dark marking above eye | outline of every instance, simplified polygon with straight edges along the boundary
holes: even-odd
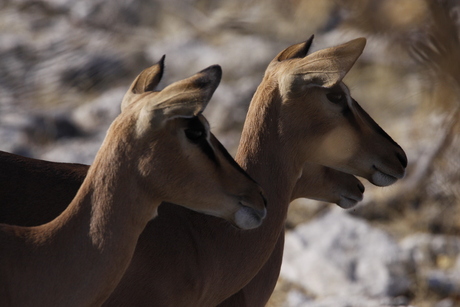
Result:
[[[357,112],[363,120],[369,124],[377,133],[381,135],[387,139],[393,144],[399,147],[401,147],[373,120],[371,116],[369,116],[367,112],[359,105],[357,101],[353,99],[353,105],[355,109],[356,107]]]
[[[246,177],[251,180],[251,181],[256,182],[251,176],[244,171],[241,167],[228,152],[224,146],[212,135],[212,136],[215,140],[217,144],[217,147],[223,155],[226,160],[236,169]]]
[[[199,146],[202,151],[207,157],[218,165],[219,165],[219,161],[217,159],[214,151],[208,141],[207,137],[206,129],[202,122],[196,117],[194,117],[190,119],[189,118],[187,127],[184,131],[187,138],[193,143]]]

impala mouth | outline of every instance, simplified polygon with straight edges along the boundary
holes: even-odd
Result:
[[[242,229],[251,229],[261,226],[262,222],[265,217],[267,212],[266,208],[260,210],[249,207],[245,205],[241,202],[239,202],[240,208],[235,214],[235,225]]]
[[[360,200],[354,200],[356,199],[349,198],[345,196],[341,196],[339,202],[336,204],[340,207],[344,209],[349,209],[355,206],[356,206],[359,201]]]
[[[348,196],[342,195],[341,194],[339,202],[337,205],[344,209],[348,209],[354,207],[360,200],[361,202],[363,198],[363,194],[362,193],[359,195],[346,195]]]
[[[371,181],[374,185],[381,186],[388,186],[396,182],[398,179],[403,177],[405,175],[394,176],[386,173],[381,170],[374,165],[373,164],[373,168],[375,171],[371,177]]]
[[[344,209],[348,209],[353,207],[359,202],[363,200],[363,194],[365,190],[365,188],[363,184],[358,180],[354,177],[357,181],[357,185],[353,186],[348,187],[342,194],[341,192],[339,200],[336,204],[340,207]]]

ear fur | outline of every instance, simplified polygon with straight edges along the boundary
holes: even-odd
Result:
[[[341,45],[317,51],[307,56],[300,61],[295,70],[294,74],[298,75],[302,75],[304,80],[314,86],[319,86],[327,88],[332,87],[341,81],[352,67],[363,51],[366,43],[366,38],[358,38]]]
[[[141,72],[132,83],[129,89],[125,95],[122,101],[121,108],[122,111],[135,100],[134,98],[138,94],[154,91],[156,87],[159,83],[163,75],[164,69],[164,65],[165,55],[163,55],[161,59],[157,63]]]
[[[193,117],[198,115],[203,112],[220,82],[222,74],[221,66],[217,65],[213,65],[188,78],[172,84],[162,90],[157,98],[158,103],[157,104],[150,106],[155,109],[162,109],[164,116],[172,118],[179,117]]]
[[[152,97],[147,96],[143,99],[147,100],[141,112],[138,125],[156,125],[161,126],[161,124],[169,120],[180,117],[189,118],[199,115],[203,112],[220,82],[222,74],[221,66],[217,65],[213,65],[186,79],[174,83],[168,86],[156,95]]]
[[[309,39],[304,42],[297,44],[291,46],[285,49],[277,55],[274,59],[274,61],[280,62],[286,60],[296,58],[302,58],[306,56],[312,44],[314,38],[313,34]]]

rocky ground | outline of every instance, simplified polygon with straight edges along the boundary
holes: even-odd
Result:
[[[214,132],[233,154],[236,149],[249,102],[270,60],[282,49],[315,34],[314,50],[341,43],[363,35],[369,39],[365,52],[345,80],[351,89],[353,96],[405,150],[409,159],[408,173],[405,179],[388,188],[377,188],[366,183],[365,199],[357,208],[346,211],[331,205],[308,200],[298,200],[292,203],[287,223],[286,246],[281,278],[269,306],[357,306],[429,306],[444,307],[460,305],[460,154],[459,100],[458,19],[460,9],[454,1],[395,0],[305,1],[225,1],[59,0],[2,0],[0,7],[0,150],[53,161],[91,163],[111,122],[119,112],[119,104],[132,79],[143,69],[166,55],[166,73],[160,86],[186,77],[212,64],[221,64],[224,78],[206,112]]]

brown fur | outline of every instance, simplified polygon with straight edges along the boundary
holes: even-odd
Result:
[[[241,289],[218,306],[265,306],[275,286],[281,264],[284,242],[284,225],[290,197],[298,196],[301,191],[296,183],[296,175],[304,168],[300,183],[308,174],[308,165],[302,165],[305,161],[317,163],[362,176],[379,185],[390,184],[403,176],[407,161],[404,151],[352,100],[341,106],[336,105],[326,98],[326,94],[338,86],[345,90],[341,80],[352,66],[364,47],[364,39],[358,39],[337,47],[321,50],[305,57],[286,59],[283,51],[270,63],[262,83],[255,95],[249,110],[236,160],[266,189],[269,203],[267,218],[264,225],[256,231],[265,234],[264,241],[269,241],[268,234],[272,234],[275,241],[271,245],[269,258],[262,258],[263,253],[259,252],[259,259],[264,259],[256,271],[256,275]],[[265,146],[253,145],[251,138],[258,128],[269,134],[277,134],[282,145],[268,142]],[[270,118],[260,118],[258,112],[271,104],[276,105],[276,114],[272,114]],[[262,168],[272,159],[279,159],[271,156],[290,157],[279,164],[278,168]],[[274,84],[280,90],[269,99],[264,98],[265,93],[272,91]],[[289,47],[291,54],[297,54],[291,50],[295,48],[303,49],[308,42]],[[388,177],[375,175],[378,171],[375,167],[385,171]],[[277,148],[276,153],[272,153],[269,148]],[[348,108],[350,112],[344,113],[344,107]],[[322,77],[322,66],[326,75]],[[271,186],[282,187],[274,190]],[[349,142],[341,142],[344,138]],[[273,229],[280,230],[276,234]]]
[[[208,125],[201,113],[220,81],[220,67],[215,66],[203,71],[194,76],[171,85],[160,92],[152,92],[137,99],[130,99],[129,95],[139,95],[133,91],[125,97],[122,113],[113,122],[101,147],[80,188],[68,207],[57,217],[50,222],[39,226],[25,227],[0,224],[0,244],[2,248],[0,255],[0,306],[98,306],[102,304],[120,280],[132,257],[139,236],[146,225],[157,213],[157,209],[162,201],[172,201],[198,211],[220,216],[238,224],[234,214],[241,209],[243,204],[258,211],[265,211],[265,202],[261,195],[261,189],[254,181],[226,158],[222,150],[214,150],[220,165],[211,162],[197,146],[186,140],[184,130],[187,126],[187,118],[196,117],[204,124]],[[221,148],[220,143],[212,136],[209,143],[215,148]],[[151,78],[158,74],[149,74],[158,65],[144,71]],[[171,157],[170,152],[174,152],[174,162]]]
[[[292,78],[290,69],[297,69],[296,61],[308,61],[305,57],[307,51],[303,43],[289,47],[294,58],[275,58],[267,70],[266,75],[253,99],[245,125],[238,154],[238,162],[266,188],[269,209],[266,220],[258,229],[242,232],[215,218],[198,214],[171,204],[160,205],[158,217],[149,223],[140,237],[131,264],[120,283],[104,305],[109,306],[214,306],[225,300],[226,306],[263,306],[270,296],[277,278],[282,257],[284,222],[290,199],[303,196],[318,198],[326,196],[331,201],[337,202],[344,195],[360,198],[362,193],[359,181],[350,175],[312,164],[303,164],[310,159],[320,160],[321,150],[313,150],[315,145],[337,126],[345,125],[360,138],[358,131],[364,128],[367,135],[374,137],[381,142],[381,146],[374,147],[374,143],[356,142],[363,152],[356,159],[365,158],[366,163],[348,167],[347,163],[355,163],[351,156],[347,162],[337,158],[328,162],[333,166],[353,173],[366,174],[372,180],[372,164],[388,158],[396,176],[402,176],[404,162],[397,158],[396,152],[404,157],[404,153],[399,146],[386,137],[367,119],[359,108],[353,110],[352,116],[344,118],[324,96],[328,89],[316,84],[316,89],[307,86],[312,84],[305,80]],[[280,90],[290,88],[298,97],[290,98]],[[322,177],[333,180],[333,184],[322,185]],[[295,81],[298,86],[291,87],[287,80]],[[303,54],[295,51],[296,47],[305,50]],[[360,50],[356,50],[355,59],[359,56]],[[325,119],[316,116],[326,114]],[[362,121],[360,126],[353,123]],[[152,235],[161,232],[161,236]]]

